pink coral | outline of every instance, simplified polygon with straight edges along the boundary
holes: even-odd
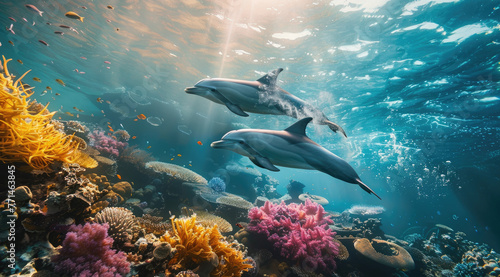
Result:
[[[112,156],[117,157],[119,156],[120,151],[127,147],[129,143],[119,141],[112,137],[108,136],[102,131],[98,130],[94,130],[89,136],[91,140],[90,144],[94,146],[97,150],[103,153],[106,153]]]
[[[85,277],[96,276],[113,277],[124,276],[130,272],[130,265],[124,252],[118,252],[112,249],[113,239],[107,235],[108,225],[92,224],[86,223],[84,226],[80,225],[71,226],[62,244],[59,254],[52,256],[52,260],[56,273],[66,276],[78,276]]]
[[[332,271],[337,267],[334,259],[339,253],[339,246],[333,239],[335,232],[332,232],[328,225],[334,222],[326,214],[322,206],[307,199],[305,203],[299,205],[294,203],[287,205],[283,202],[278,205],[267,201],[264,206],[252,208],[249,212],[250,223],[247,228],[249,232],[253,232],[266,237],[268,241],[272,243],[274,250],[283,257],[291,260],[299,262],[308,269],[313,270],[317,269],[327,271]]]

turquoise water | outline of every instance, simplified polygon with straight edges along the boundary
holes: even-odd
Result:
[[[196,96],[186,94],[183,89],[206,77],[219,77],[254,80],[279,67],[285,68],[279,77],[279,86],[314,105],[346,130],[348,139],[333,133],[324,126],[310,125],[306,131],[310,138],[347,161],[358,173],[363,181],[382,197],[382,201],[351,185],[319,172],[282,168],[279,173],[256,168],[279,181],[278,192],[285,194],[288,181],[293,179],[306,184],[306,191],[326,197],[330,202],[326,209],[341,211],[355,205],[379,205],[385,208],[383,229],[389,234],[402,234],[407,228],[442,223],[468,234],[470,239],[499,246],[500,225],[497,214],[500,208],[499,141],[500,116],[499,69],[500,38],[499,7],[497,2],[464,0],[368,1],[193,1],[63,1],[37,2],[36,6],[44,12],[42,17],[25,7],[26,1],[0,1],[0,24],[7,27],[13,24],[13,32],[2,31],[0,52],[7,58],[13,58],[8,67],[17,76],[32,68],[26,81],[35,88],[34,99],[44,104],[50,102],[49,109],[65,120],[74,119],[97,124],[104,128],[124,129],[137,138],[129,143],[149,151],[160,160],[188,167],[209,179],[229,161],[240,161],[243,166],[254,166],[249,160],[229,151],[210,149],[210,143],[221,138],[228,131],[245,127],[281,130],[296,122],[290,117],[252,114],[246,118],[235,115],[225,107]],[[69,10],[85,17],[83,22],[63,16]],[[145,120],[133,121],[140,114],[146,115],[153,124]],[[58,84],[55,79],[62,79],[67,86]],[[41,83],[33,81],[33,77],[41,78]],[[73,29],[60,28],[61,23]],[[237,192],[237,179],[232,188]],[[53,89],[44,93],[46,85]]]

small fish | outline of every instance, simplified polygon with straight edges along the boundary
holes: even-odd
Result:
[[[234,224],[241,229],[245,228],[241,225],[243,224],[238,223]]]
[[[49,22],[46,22],[47,25],[53,25]]]
[[[82,23],[84,18],[85,17],[82,17],[76,13],[71,11],[70,11],[66,13],[65,16],[70,18],[80,20]]]
[[[47,92],[47,90],[44,90],[41,95],[42,96],[44,96]]]
[[[28,22],[28,20],[27,19],[23,17],[22,19],[26,22]]]
[[[138,138],[135,136],[130,137],[133,139],[134,139]]]
[[[177,154],[178,157],[182,157],[182,155],[181,154]]]
[[[138,118],[142,120],[145,120],[147,118],[144,114],[141,114],[137,115],[137,119]]]
[[[85,6],[80,7],[83,9],[87,9],[87,7]]]
[[[102,103],[103,101],[100,96],[99,98],[98,96],[97,101],[97,102]]]
[[[80,59],[87,60],[87,58],[83,56],[79,58],[82,58]]]
[[[64,83],[65,82],[60,79],[56,79],[55,81],[60,84],[64,86],[66,86],[66,84]]]
[[[134,121],[138,121],[137,117],[136,119],[132,120]]]
[[[150,145],[146,148],[149,149],[151,148],[151,145]]]
[[[55,93],[56,96],[60,96],[60,93]]]
[[[9,19],[15,22],[17,22],[16,19],[12,18],[14,17],[9,17]]]
[[[116,27],[116,31],[119,31],[121,29],[117,28]]]
[[[105,113],[104,110],[101,110],[101,113],[104,114]]]
[[[111,20],[109,19],[106,20],[108,21],[106,22],[111,23]]]
[[[81,74],[85,74],[87,72],[80,71],[79,73]]]
[[[47,90],[51,90],[53,89],[49,86],[47,86],[46,88]]]
[[[77,69],[73,70],[78,73],[79,73],[79,70]]]
[[[23,64],[22,60],[18,59],[17,62],[20,62],[18,63]]]
[[[13,42],[9,40],[8,42],[13,46],[14,46],[14,43]]]
[[[108,4],[107,8],[113,10],[115,8],[113,6],[109,5]]]
[[[198,141],[197,143],[198,145],[202,145],[204,144],[200,141]]]
[[[64,113],[72,117],[75,115],[69,112],[66,112]]]
[[[42,40],[39,40],[39,42],[47,46],[48,46],[50,45],[46,42]]]
[[[121,175],[117,174],[116,177],[121,180],[122,179]]]
[[[31,10],[37,12],[41,17],[42,15],[43,11],[41,11],[35,6],[31,4],[26,4],[25,7]]]
[[[104,61],[104,63],[109,64],[110,64],[112,63],[108,61]]]
[[[104,101],[108,104],[110,104],[112,103],[108,100]]]
[[[71,29],[71,27],[66,25],[59,25],[59,27],[64,28]]]
[[[41,82],[41,79],[37,77],[34,77],[33,80],[37,82]]]
[[[15,33],[13,29],[13,24],[11,24],[10,27],[6,27],[6,30],[10,32],[15,35]]]
[[[79,112],[84,112],[84,111],[76,107],[74,107],[72,108]]]
[[[60,31],[56,31],[53,33],[60,35],[64,35],[64,32]]]

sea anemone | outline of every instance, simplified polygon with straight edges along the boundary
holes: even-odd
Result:
[[[7,63],[12,59],[6,60],[3,56],[3,62],[4,72],[0,74],[0,113],[2,116],[0,120],[0,161],[5,163],[12,162],[24,162],[36,169],[45,169],[55,161],[60,161],[68,163],[78,163],[85,167],[92,168],[97,166],[97,162],[84,153],[78,150],[79,144],[79,140],[74,139],[74,135],[69,136],[64,133],[57,130],[51,120],[55,112],[47,113],[47,106],[35,113],[29,110],[31,104],[28,98],[33,94],[26,90],[20,80],[30,71],[28,71],[17,80],[13,81],[13,77],[9,72],[7,68]]]

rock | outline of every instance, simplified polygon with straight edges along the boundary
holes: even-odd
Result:
[[[14,192],[15,200],[17,203],[19,205],[23,204],[31,200],[33,196],[31,190],[26,186],[20,186],[16,188]]]

